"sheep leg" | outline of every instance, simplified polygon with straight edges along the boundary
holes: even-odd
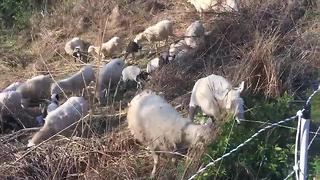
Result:
[[[153,155],[154,163],[153,169],[150,177],[150,178],[154,178],[155,177],[156,169],[156,168],[158,164],[159,159],[159,155],[153,151],[151,151],[152,157]]]

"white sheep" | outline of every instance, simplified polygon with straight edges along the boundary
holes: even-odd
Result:
[[[112,59],[110,62],[100,69],[98,79],[96,93],[96,97],[98,100],[100,105],[106,105],[107,101],[107,96],[106,98],[107,92],[108,88],[109,90],[109,85],[110,83],[110,88],[112,88],[119,82],[121,78],[122,72],[124,65],[124,61],[120,58],[114,58],[116,59]]]
[[[143,41],[153,42],[153,43],[157,41],[163,41],[163,40],[167,41],[168,37],[174,35],[173,32],[173,22],[169,20],[163,20],[154,25],[149,27],[142,32],[137,35],[134,40],[137,44],[139,44]],[[154,43],[156,49],[157,47],[156,42],[155,44]]]
[[[226,79],[224,77],[212,74],[212,75],[199,79],[195,84],[193,88],[190,100],[189,109],[189,119],[193,120],[196,108],[199,106],[204,113],[215,118],[217,120],[221,120],[225,112],[230,112],[235,114],[237,122],[240,123],[240,120],[244,118],[244,107],[243,109],[244,104],[243,100],[240,96],[240,94],[244,88],[244,82],[241,83],[239,87],[233,88],[229,81]]]
[[[135,66],[131,65],[133,66],[128,66],[122,70],[122,80],[125,82],[129,80],[138,82],[138,78],[137,80],[138,75],[142,72],[140,68],[137,66]]]
[[[205,145],[211,141],[213,137],[213,129],[212,122],[208,122],[207,124],[199,125],[193,123],[190,119],[184,118],[164,99],[153,92],[149,90],[146,90],[135,96],[129,104],[128,112],[127,114],[128,126],[131,132],[138,141],[149,147],[154,159],[154,166],[150,177],[154,177],[158,163],[159,153],[154,151],[171,151],[169,152],[178,151],[190,147],[194,147],[201,144]]]
[[[143,80],[147,80],[148,76],[149,73],[146,72],[142,70],[137,66],[135,66],[131,65],[133,66],[128,66],[122,70],[122,79],[124,82],[131,81],[135,81],[137,83],[137,87],[142,86],[140,81]]]
[[[168,59],[170,62],[175,59],[182,59],[187,55],[191,48],[192,47],[188,46],[185,40],[181,40],[176,43],[172,43],[169,48],[169,57]]]
[[[18,87],[16,91],[22,94],[22,101],[21,103],[23,107],[27,107],[33,103],[37,104],[36,105],[40,102],[46,99],[49,99],[50,95],[50,87],[52,82],[53,82],[50,76],[51,75],[38,75],[29,79]]]
[[[75,125],[71,126],[71,125],[80,120],[85,116],[87,115],[88,111],[88,104],[84,98],[82,97],[71,97],[63,104],[56,109],[49,113],[45,119],[45,123],[43,127],[35,134],[29,142],[27,146],[30,147],[38,144],[46,140],[61,131],[65,129],[68,130],[74,129]]]
[[[9,86],[2,90],[2,92],[15,91],[16,91],[16,89],[23,83],[19,82],[15,82],[9,85]]]
[[[149,61],[147,65],[146,71],[147,73],[151,73],[157,69],[157,68],[161,68],[164,64],[168,64],[169,62],[168,58],[170,57],[158,56],[160,57],[157,57]]]
[[[92,54],[94,52],[99,55],[99,52],[103,58],[108,57],[109,57],[116,54],[116,53],[121,52],[122,44],[121,39],[118,37],[113,37],[107,42],[102,44],[100,49],[100,46],[92,46],[94,45],[89,46],[88,51],[88,53]]]
[[[192,48],[199,48],[204,46],[205,39],[204,39],[205,34],[205,30],[201,22],[199,21],[195,21],[188,27],[185,33],[185,39],[186,45],[190,46]]]
[[[27,114],[21,106],[22,94],[16,91],[7,91],[5,92],[1,92],[0,95],[0,116],[1,124],[13,124],[12,119],[14,119],[19,124],[23,127],[34,127],[37,125],[35,120],[34,119],[34,118]]]
[[[189,4],[190,2],[200,14],[201,18],[202,17],[202,13],[210,10],[214,10],[219,12],[234,11],[238,11],[238,6],[236,0],[220,0],[222,1],[214,0],[188,0]]]
[[[55,94],[59,94],[63,92],[70,92],[76,94],[80,94],[82,90],[86,88],[91,82],[91,81],[95,81],[95,74],[92,66],[91,65],[87,65],[82,68],[78,72],[67,78],[52,84],[51,89],[51,95]]]
[[[83,40],[78,37],[75,37],[69,41],[65,44],[65,49],[64,47],[66,54],[67,54],[76,58],[80,58],[80,59],[82,58],[81,55],[84,50],[84,48],[85,44]]]

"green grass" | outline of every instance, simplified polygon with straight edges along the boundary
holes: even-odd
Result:
[[[312,100],[311,105],[311,118],[313,122],[320,122],[320,95],[319,93],[315,95]]]

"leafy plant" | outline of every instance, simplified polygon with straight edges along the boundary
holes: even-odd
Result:
[[[262,133],[236,152],[227,157],[213,166],[198,179],[282,179],[292,170],[294,155],[294,138],[295,131],[278,127],[275,127]],[[209,146],[208,154],[215,159],[235,148],[250,137],[260,129],[267,125],[256,123],[244,122],[238,126],[233,124],[233,119],[221,125],[220,130],[220,134],[213,144]],[[295,114],[297,108],[288,103],[293,100],[289,95],[285,94],[282,97],[275,101],[271,102],[266,102],[258,98],[251,98],[246,100],[246,104],[250,107],[246,114],[246,118],[253,120],[268,122],[276,122],[291,116]],[[202,158],[206,164],[211,160],[206,157]],[[288,124],[294,127],[294,121]]]

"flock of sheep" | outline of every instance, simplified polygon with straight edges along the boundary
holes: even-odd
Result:
[[[138,88],[142,88],[141,81],[152,77],[152,72],[167,63],[181,60],[191,52],[203,47],[205,43],[205,29],[200,21],[195,21],[187,28],[184,39],[170,45],[169,50],[148,63],[146,70],[141,69],[137,66],[125,66],[126,62],[121,58],[113,58],[99,70],[97,75],[91,64],[83,67],[76,73],[67,78],[56,81],[49,75],[40,75],[32,78],[22,83],[15,82],[0,92],[0,101],[2,130],[13,125],[13,121],[17,122],[23,128],[27,127],[42,126],[29,142],[28,147],[35,146],[62,131],[68,129],[74,129],[75,123],[87,116],[90,107],[86,99],[86,94],[90,94],[89,88],[95,89],[95,100],[101,106],[106,106],[109,91],[117,86],[121,80],[125,82],[131,80],[137,82]],[[154,159],[154,166],[151,177],[155,175],[159,155],[156,151],[178,151],[201,143],[206,144],[212,140],[213,134],[213,124],[211,120],[204,124],[198,124],[193,121],[197,106],[201,109],[203,113],[218,120],[227,112],[234,113],[239,124],[244,115],[244,103],[240,95],[245,86],[243,82],[236,88],[232,86],[228,80],[223,77],[212,74],[197,81],[192,90],[189,107],[189,118],[183,118],[176,109],[172,106],[161,96],[150,90],[145,90],[135,96],[128,105],[127,119],[129,129],[136,139],[150,148]],[[163,20],[146,29],[135,37],[134,41],[129,42],[125,53],[124,60],[131,53],[134,59],[134,54],[141,49],[141,42],[146,41],[154,45],[156,50],[158,41],[167,41],[170,36],[174,36],[173,31],[173,22],[169,20]],[[65,52],[80,61],[84,52],[95,54],[104,58],[111,57],[121,52],[122,43],[120,37],[114,37],[100,46],[90,46],[86,51],[84,43],[80,38],[76,37],[65,44]],[[205,6],[199,6],[199,1],[189,0],[201,14]],[[60,97],[63,93],[66,98],[66,94],[73,94],[60,106]],[[39,107],[39,103],[41,112],[33,113],[38,115],[35,119],[32,115],[33,107]],[[235,6],[230,6],[235,10]]]

